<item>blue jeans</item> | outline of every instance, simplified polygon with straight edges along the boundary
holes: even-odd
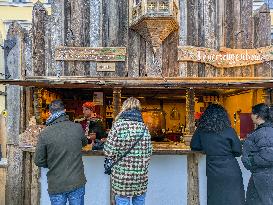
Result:
[[[116,205],[130,205],[130,199],[132,198],[132,204],[135,205],[145,205],[145,199],[146,193],[145,193],[142,195],[131,197],[127,197],[121,196],[116,195],[115,197]]]
[[[84,186],[82,187],[69,192],[65,192],[57,194],[51,194],[49,195],[51,203],[51,205],[66,205],[68,199],[69,203],[69,205],[84,205],[84,198],[85,192],[85,188]]]

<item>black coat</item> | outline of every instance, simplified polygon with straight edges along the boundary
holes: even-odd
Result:
[[[273,125],[270,123],[265,123],[258,126],[247,138],[244,143],[243,148],[243,154],[242,161],[245,167],[250,170],[252,174],[248,184],[246,201],[248,205],[269,205],[273,204]]]
[[[231,128],[227,128],[220,134],[213,132],[209,132],[198,130],[195,132],[192,138],[191,145],[191,150],[201,151],[205,152],[206,156],[206,164],[207,186],[207,205],[241,205],[245,204],[245,194],[243,184],[242,174],[238,163],[235,157],[239,157],[241,154],[241,143],[235,131]]]

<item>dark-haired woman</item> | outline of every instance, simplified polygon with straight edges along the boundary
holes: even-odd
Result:
[[[273,204],[273,133],[272,114],[272,110],[265,104],[260,104],[253,106],[251,117],[253,122],[258,127],[250,134],[248,136],[243,145],[243,154],[242,161],[246,169],[250,170],[252,174],[248,185],[246,197],[246,201],[247,205],[269,205]]]
[[[241,205],[245,204],[245,194],[244,192],[242,174],[239,165],[235,157],[239,157],[241,154],[241,143],[235,131],[231,128],[231,124],[227,112],[221,105],[215,104],[210,104],[199,120],[198,126],[192,138],[191,145],[192,150],[205,152],[206,156],[207,193],[207,205]]]

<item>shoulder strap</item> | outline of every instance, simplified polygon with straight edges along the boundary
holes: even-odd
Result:
[[[112,164],[109,168],[110,168],[110,169],[123,159],[126,155],[127,157],[127,154],[131,153],[130,152],[136,145],[143,137],[145,133],[146,129],[145,127],[145,131],[144,129],[142,136],[138,138],[130,148],[121,156],[113,163]]]

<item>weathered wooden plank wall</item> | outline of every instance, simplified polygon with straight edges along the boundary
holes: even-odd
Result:
[[[32,76],[34,75],[32,67],[32,30],[25,32],[24,42],[25,48],[25,50],[24,55],[22,59],[24,61],[26,70],[25,69],[25,73],[26,77]]]
[[[203,14],[204,16],[203,26],[204,34],[204,46],[208,48],[219,49],[219,40],[217,37],[218,33],[219,35],[219,30],[218,26],[219,16],[217,16],[217,1],[211,0],[207,0],[203,1],[204,3],[204,7],[203,5],[204,10]],[[216,77],[221,75],[221,70],[210,65],[205,65],[205,69],[204,74],[205,77]]]
[[[128,17],[129,11],[128,0],[102,0],[102,45],[105,47],[127,47],[128,42],[129,16]],[[122,62],[116,64],[116,72],[104,72],[102,76],[118,76],[122,77],[127,75],[126,63]]]
[[[162,48],[163,46],[162,59],[162,72],[163,76],[170,77],[177,77],[179,74],[177,56],[178,58],[178,51],[177,47],[178,43],[178,38],[179,36],[177,31],[173,32],[167,37],[163,43]]]
[[[177,63],[176,57],[177,53],[176,49],[177,45],[185,45],[202,46],[217,49],[221,46],[225,46],[229,48],[253,48],[253,36],[255,32],[257,42],[255,46],[270,45],[270,26],[269,10],[264,6],[255,16],[255,29],[254,24],[251,0],[235,0],[225,1],[221,0],[217,1],[209,0],[178,0],[180,26],[179,31],[173,33],[166,38],[161,47],[154,50],[149,43],[144,40],[139,34],[129,28],[129,16],[131,13],[130,6],[134,1],[120,0],[94,0],[84,1],[68,0],[62,1],[58,0],[54,0],[52,4],[52,12],[51,16],[47,16],[43,7],[38,2],[34,10],[33,31],[35,36],[40,33],[45,33],[45,37],[33,40],[33,64],[45,64],[44,69],[34,67],[34,75],[53,75],[107,77],[122,77],[126,76],[133,77],[139,77],[143,76],[154,77],[173,77],[177,76],[186,77],[218,77],[222,76],[239,77],[248,77],[254,75],[253,67],[244,67],[221,69],[199,63]],[[54,51],[57,46],[127,47],[127,58],[125,62],[116,62],[116,72],[96,72],[96,62],[56,62],[54,58]],[[271,69],[268,63],[261,66],[256,66],[255,71],[255,76],[271,76]],[[45,50],[45,55],[37,49],[37,45]]]
[[[179,0],[179,4],[178,5],[180,13],[179,16],[179,24],[180,22],[179,28],[179,32],[178,30],[179,36],[179,46],[183,46],[187,45],[187,8],[187,0]],[[179,76],[182,77],[186,77],[187,75],[187,63],[181,62],[179,62],[178,68]]]
[[[241,22],[241,29],[242,33],[241,42],[241,48],[249,49],[247,48],[253,48],[253,40],[254,36],[253,35],[254,33],[253,28],[254,30],[253,11],[253,1],[251,0],[244,0],[246,1],[242,1],[242,6],[241,17],[242,15]],[[241,73],[243,77],[249,77],[254,75],[254,66],[246,66],[241,68]]]
[[[89,32],[90,26],[90,2],[85,0],[65,0],[64,3],[64,36],[65,46],[76,47],[88,47],[90,44],[90,30]],[[90,74],[90,68],[89,63],[85,62],[79,62],[75,61],[73,62],[65,62],[65,66],[64,75],[69,76],[84,76]]]
[[[46,59],[45,46],[45,42],[46,24],[47,12],[42,3],[38,1],[34,6],[32,16],[33,16],[32,21],[32,27],[33,25],[32,34],[32,53],[33,51],[32,58],[33,70],[34,76],[45,76],[46,74],[45,59]]]
[[[129,34],[128,51],[128,76],[131,77],[138,77],[140,76],[140,72],[144,73],[144,75],[146,74],[145,70],[146,68],[146,64],[145,66],[146,60],[146,42],[143,40],[141,40],[142,37],[137,33],[134,31],[130,29],[129,30]]]
[[[232,0],[227,3],[226,1],[225,4],[225,8],[224,21],[225,25],[224,34],[225,42],[224,46],[228,48],[234,48],[235,46],[235,37],[236,39],[235,33],[235,13],[239,13],[233,10],[236,10],[240,9],[240,5],[239,7],[234,7],[237,6],[235,1],[239,2],[237,1],[239,0]],[[223,75],[229,77],[234,77],[235,75],[235,68],[229,69],[231,68],[228,68],[223,70]],[[236,16],[236,18],[239,18],[240,20],[240,16]],[[238,22],[237,20],[236,22]],[[238,3],[237,5],[238,6]]]
[[[90,47],[102,47],[102,36],[101,38],[102,28],[101,23],[102,15],[101,11],[102,9],[101,0],[90,0]],[[96,63],[92,62],[90,62],[90,76],[98,76],[99,74],[96,70]]]
[[[270,11],[267,5],[265,4],[255,12],[254,17],[254,47],[261,47],[271,45],[271,20]],[[255,76],[264,77],[268,77],[272,76],[272,73],[271,62],[267,62],[260,65],[255,66],[254,75]]]
[[[199,2],[195,0],[188,0],[187,3],[187,27],[187,45],[198,46],[199,46],[198,39],[198,34],[199,22],[198,17],[199,9],[198,4]],[[198,77],[198,63],[187,62],[187,77]]]
[[[51,60],[52,60],[50,68],[48,71],[48,75],[51,76],[56,76],[64,75],[64,62],[56,61],[54,60],[55,52],[56,47],[65,45],[64,44],[64,0],[54,0],[51,5],[51,16],[50,21],[51,19],[51,26],[50,24],[51,30],[51,36],[50,34],[51,40],[52,56]]]

